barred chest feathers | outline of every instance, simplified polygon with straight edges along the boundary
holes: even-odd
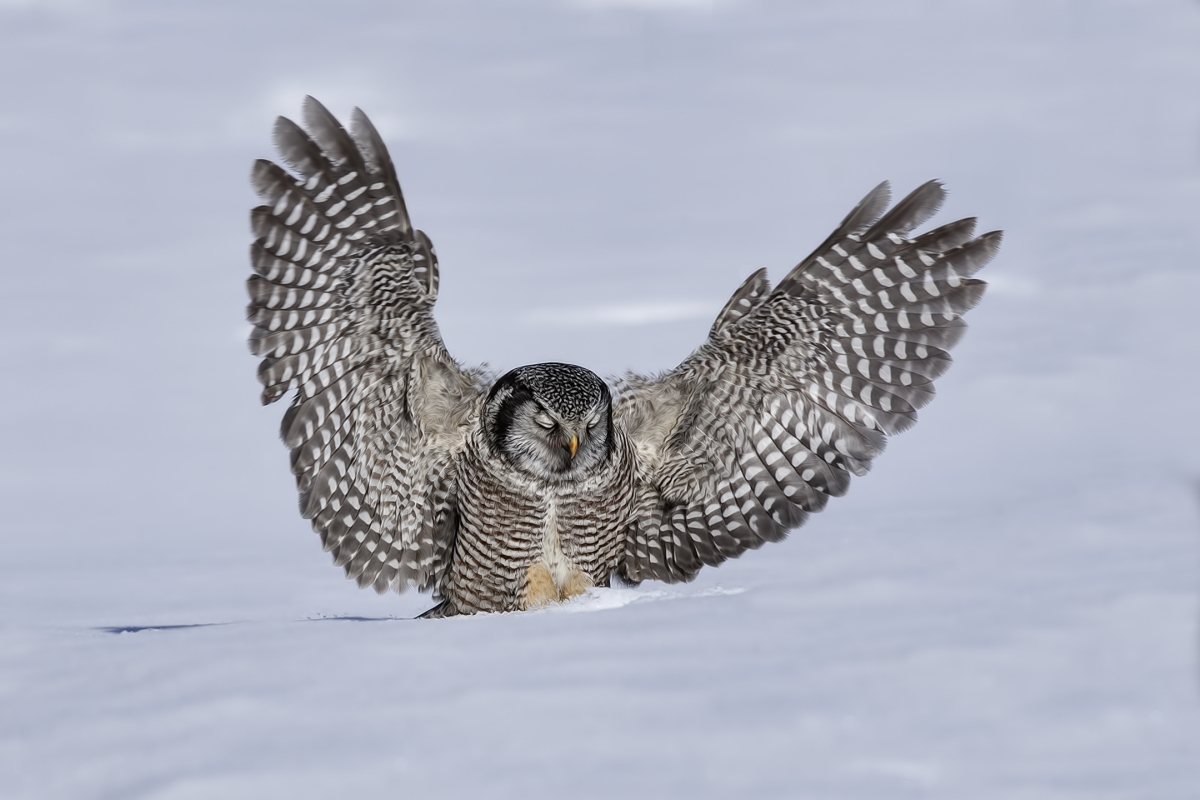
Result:
[[[614,430],[612,450],[607,461],[579,480],[552,482],[513,469],[495,455],[481,427],[469,437],[458,468],[458,526],[455,548],[441,592],[460,614],[484,610],[523,610],[570,598],[594,586],[608,585],[611,572],[618,566],[635,506],[635,464],[633,447],[624,433]]]

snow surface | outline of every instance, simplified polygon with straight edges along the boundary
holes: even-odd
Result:
[[[0,1],[0,130],[5,311],[0,317],[0,504],[0,796],[5,798],[714,797],[1033,799],[1200,798],[1197,638],[1200,549],[1200,342],[1194,316],[1200,285],[1200,4],[1181,0],[922,2],[343,2],[179,3]],[[438,314],[452,353],[501,368],[556,358],[610,373],[671,368],[699,342],[723,301],[749,271],[765,264],[776,278],[818,243],[859,197],[884,177],[901,193],[934,176],[952,190],[940,222],[971,214],[1008,232],[984,300],[934,403],[850,493],[789,538],[681,585],[609,590],[545,612],[427,622],[408,619],[430,604],[422,595],[376,597],[343,580],[298,514],[285,450],[275,438],[281,407],[260,408],[243,317],[251,159],[269,155],[273,115],[296,114],[307,92],[342,114],[362,104],[391,143],[414,220],[436,241],[444,270]]]

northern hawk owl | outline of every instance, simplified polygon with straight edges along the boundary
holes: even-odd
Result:
[[[368,118],[356,108],[349,133],[321,104],[308,97],[303,110],[306,130],[282,116],[275,125],[275,143],[290,172],[264,159],[255,163],[251,181],[265,204],[253,209],[249,316],[264,404],[296,391],[281,425],[305,516],[347,576],[378,591],[432,590],[438,602],[428,616],[527,609],[570,597],[611,580],[688,582],[701,570],[783,537],[867,471],[889,436],[912,425],[965,329],[961,316],[979,301],[986,285],[971,276],[993,256],[1001,240],[999,231],[974,237],[974,218],[913,234],[945,198],[940,183],[929,181],[890,209],[887,183],[874,188],[821,245],[772,288],[763,269],[749,276],[719,313],[706,339],[680,366],[657,377],[628,376],[610,386],[588,369],[556,362],[520,367],[496,379],[481,369],[464,369],[447,353],[432,314],[440,283],[437,258],[428,236],[412,227],[389,152]]]

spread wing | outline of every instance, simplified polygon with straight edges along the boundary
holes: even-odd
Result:
[[[437,259],[428,237],[411,227],[393,165],[379,135],[362,111],[354,110],[352,137],[322,105],[310,97],[303,106],[307,133],[285,117],[277,121],[274,138],[281,157],[295,175],[266,160],[256,162],[251,179],[264,204],[251,211],[253,274],[248,281],[251,352],[264,358],[258,370],[264,404],[296,391],[281,428],[300,492],[300,509],[348,576],[379,591],[436,588],[455,530],[454,459],[483,396],[480,373],[464,371],[448,356],[432,314],[438,288]]]
[[[705,343],[676,369],[654,380],[631,375],[623,384],[614,414],[637,446],[639,457],[638,509],[618,572],[630,581],[654,578],[670,582],[691,580],[703,565],[715,565],[784,536],[834,496],[845,494],[852,475],[864,475],[890,435],[908,428],[934,393],[932,382],[951,364],[948,352],[966,330],[961,316],[980,300],[986,284],[970,277],[993,256],[1001,240],[999,231],[973,238],[975,219],[963,219],[909,239],[911,231],[933,215],[945,197],[940,183],[928,182],[884,214],[890,194],[886,182],[872,191],[821,246],[771,289],[763,269],[750,276],[721,311]]]

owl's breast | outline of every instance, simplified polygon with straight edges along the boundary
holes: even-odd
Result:
[[[620,557],[633,506],[634,482],[632,447],[621,435],[611,459],[578,481],[549,483],[509,468],[493,454],[480,437],[471,437],[458,469],[458,527],[455,550],[442,591],[462,612],[518,610],[577,594],[589,586],[605,584]]]
[[[605,467],[557,496],[557,528],[561,549],[566,559],[589,576],[596,585],[606,584],[610,573],[616,566],[624,546],[625,534],[634,512],[635,482],[633,448],[622,433],[615,437],[614,454]]]

